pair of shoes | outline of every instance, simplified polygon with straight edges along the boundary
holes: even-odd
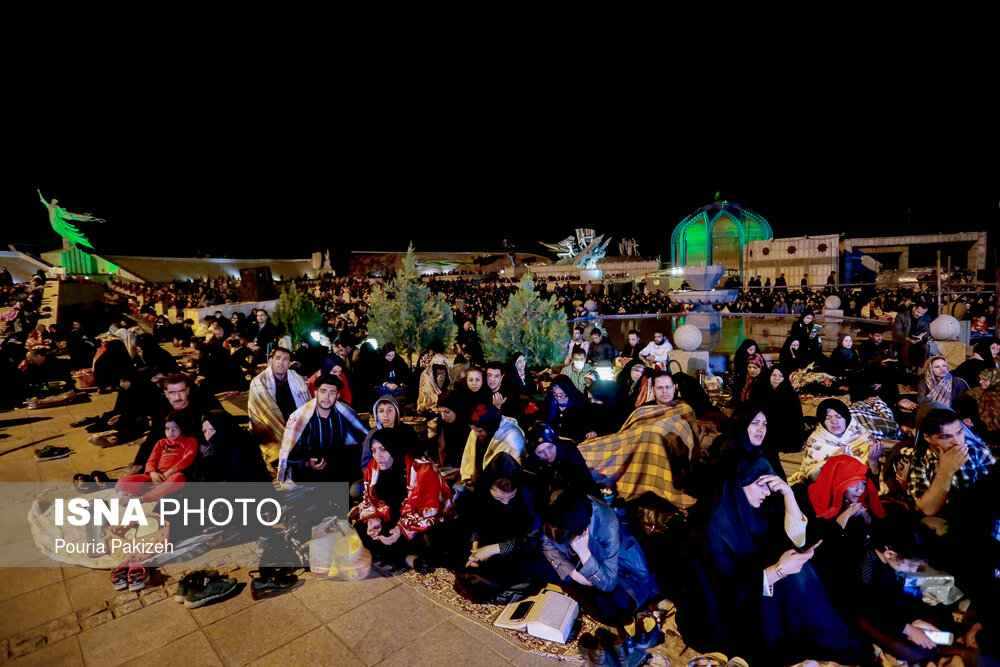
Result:
[[[70,423],[71,427],[75,428],[92,425],[100,422],[102,419],[98,416],[92,416]]]
[[[239,585],[234,578],[224,578],[220,575],[211,576],[202,572],[200,577],[193,578],[186,588],[185,606],[190,609],[197,608],[213,602],[227,598],[234,592],[238,590]]]
[[[35,451],[35,456],[38,461],[42,461],[53,460],[68,457],[72,451],[67,447],[57,447],[48,445]]]
[[[110,447],[118,445],[117,431],[107,431],[93,436],[91,436],[87,441],[91,444],[100,447]]]
[[[196,586],[206,577],[217,577],[220,573],[214,569],[208,569],[204,570],[197,570],[184,576],[178,584],[174,596],[175,602],[184,603],[186,599],[188,592]]]
[[[271,598],[288,592],[304,584],[300,579],[287,568],[262,568],[262,570],[251,571],[251,595],[253,600]]]
[[[132,591],[136,591],[141,590],[145,586],[149,579],[149,574],[146,568],[142,565],[131,563],[124,563],[112,571],[111,576],[111,580],[112,584],[116,590],[123,590],[127,588]]]
[[[107,474],[99,470],[95,470],[90,473],[90,477],[92,478],[94,482],[102,485],[105,484],[110,484],[114,482]]]

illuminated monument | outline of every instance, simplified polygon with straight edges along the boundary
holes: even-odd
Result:
[[[603,235],[596,237],[594,229],[577,228],[575,232],[575,237],[571,236],[558,243],[553,244],[540,243],[545,247],[556,253],[559,258],[557,264],[564,264],[581,269],[581,280],[603,280],[603,272],[595,267],[597,262],[605,257],[607,247],[610,243],[611,236],[605,241]]]
[[[79,248],[79,246],[93,247],[87,238],[73,223],[72,221],[104,223],[103,219],[87,213],[80,214],[72,213],[57,205],[59,201],[54,198],[47,202],[40,191],[38,192],[41,202],[47,209],[50,224],[55,232],[63,238],[63,250],[59,258],[62,267],[70,274],[94,274],[98,272],[95,260],[91,255]]]
[[[743,252],[744,246],[749,242],[773,238],[773,232],[766,219],[740,204],[723,201],[717,201],[712,204],[701,207],[680,222],[675,228],[671,237],[671,261],[673,267],[700,266],[724,266],[726,274],[740,277],[742,282]]]

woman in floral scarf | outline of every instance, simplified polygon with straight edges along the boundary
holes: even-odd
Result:
[[[968,384],[960,378],[954,377],[950,371],[947,359],[941,356],[932,356],[925,364],[923,381],[918,384],[918,404],[928,400],[939,403],[948,408],[953,408],[959,397],[969,390]]]
[[[817,418],[821,420],[806,442],[805,454],[800,467],[789,479],[790,484],[814,481],[825,463],[833,456],[841,454],[848,454],[867,464],[877,477],[879,469],[879,461],[883,448],[881,443],[851,415],[847,405],[837,399],[826,399],[819,404],[816,413]]]

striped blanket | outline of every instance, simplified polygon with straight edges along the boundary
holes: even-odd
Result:
[[[597,481],[606,484],[616,483],[619,494],[627,501],[650,491],[681,509],[687,509],[695,503],[696,499],[684,493],[682,489],[691,472],[691,457],[698,455],[697,424],[693,410],[686,403],[678,402],[672,406],[642,406],[635,410],[618,433],[585,441],[578,448]]]
[[[278,481],[284,483],[292,481],[288,475],[287,465],[289,456],[315,412],[316,406],[316,399],[311,399],[290,416],[284,431],[279,454]],[[368,433],[368,429],[361,423],[356,412],[349,406],[339,401],[333,406],[341,416],[347,420],[347,441],[339,444],[346,445],[361,445]]]
[[[275,394],[275,380],[272,369],[268,367],[251,381],[248,402],[248,413],[252,429],[260,438],[266,461],[273,462],[278,456],[278,451],[285,429],[285,419],[276,403]],[[311,399],[305,380],[293,370],[288,370],[287,376],[292,395],[295,401],[296,408],[300,408]]]

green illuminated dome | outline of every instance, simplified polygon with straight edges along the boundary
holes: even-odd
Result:
[[[671,237],[671,260],[673,266],[704,266],[717,264],[725,266],[729,275],[739,275],[741,271],[743,247],[748,242],[774,238],[771,226],[764,217],[739,204],[721,201],[700,208],[680,222],[675,228]]]

